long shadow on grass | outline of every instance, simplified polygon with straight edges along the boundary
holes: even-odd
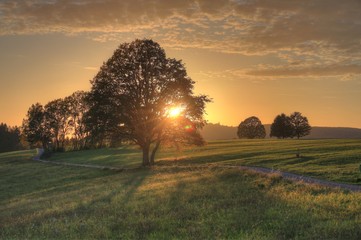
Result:
[[[64,229],[72,227],[75,232],[65,232],[63,238],[73,238],[105,238],[118,238],[123,232],[128,238],[137,239],[144,239],[148,238],[159,239],[300,239],[358,239],[361,233],[360,222],[357,213],[348,214],[347,204],[343,206],[335,207],[334,203],[325,202],[318,203],[297,201],[297,197],[306,194],[313,194],[317,200],[330,192],[323,189],[310,189],[288,182],[277,176],[268,177],[250,172],[243,172],[233,169],[201,169],[191,168],[171,170],[163,168],[156,172],[145,170],[110,176],[106,175],[88,183],[95,184],[88,201],[84,203],[82,198],[75,208],[71,209],[61,208],[59,212],[45,211],[41,216],[26,218],[22,221],[15,223],[12,231],[20,230],[35,223],[41,229],[43,223],[50,225],[49,221],[54,218],[66,219],[70,221]],[[166,188],[160,188],[150,189],[149,193],[136,194],[140,186],[145,185],[144,181],[149,178],[150,187],[154,183],[158,183],[156,174],[165,174],[164,183],[168,184]],[[56,238],[61,236],[48,232],[34,233],[35,238]],[[61,199],[64,189],[52,197]],[[98,225],[106,226],[100,229],[94,228]],[[108,235],[100,231],[109,231]],[[3,237],[11,238],[11,234]],[[69,201],[69,196],[63,201]],[[56,228],[56,222],[51,226]],[[13,216],[17,218],[23,216]]]
[[[120,205],[127,205],[133,198],[138,188],[148,176],[152,172],[146,169],[132,171],[127,173],[116,173],[111,171],[91,170],[87,170],[87,173],[92,176],[85,178],[81,175],[79,179],[71,179],[71,187],[63,186],[64,182],[60,181],[52,182],[51,186],[41,189],[37,188],[29,191],[27,196],[21,195],[17,195],[18,198],[22,197],[26,200],[31,194],[33,198],[39,197],[39,200],[32,200],[32,204],[38,206],[47,206],[46,203],[51,202],[63,202],[64,207],[60,209],[57,207],[54,208],[50,205],[48,209],[40,209],[40,214],[34,214],[33,210],[27,210],[19,213],[19,209],[26,209],[27,201],[17,204],[11,208],[3,209],[7,211],[7,217],[6,222],[13,222],[12,227],[22,229],[30,225],[39,226],[44,223],[48,223],[52,219],[80,219],[77,226],[81,237],[87,232],[92,231],[89,229],[85,230],[82,222],[92,217],[104,214],[114,214],[111,207],[113,198],[121,196],[122,198]],[[65,208],[69,203],[77,206],[70,208]],[[88,173],[92,171],[98,173],[98,175]],[[8,214],[12,211],[17,212],[16,214]],[[85,197],[78,198],[79,194]],[[20,221],[15,219],[25,218]],[[115,182],[119,180],[119,185]],[[56,237],[55,235],[48,237]]]
[[[287,157],[283,156],[283,158],[279,157],[280,158],[271,158],[266,156],[263,160],[255,159],[254,161],[250,160],[246,162],[245,161],[245,165],[259,166],[262,167],[271,167],[269,168],[280,166],[289,166],[303,164],[309,163],[316,159],[313,157],[309,157],[303,156],[298,158],[296,157]]]
[[[190,164],[194,164],[215,163],[220,163],[229,161],[233,161],[241,159],[249,158],[259,156],[263,154],[253,153],[238,153],[236,154],[216,154],[201,156],[197,156],[191,157],[193,156],[186,157],[180,160],[168,161],[170,160],[161,160],[157,162],[160,164],[167,164],[170,162],[182,164],[183,163]]]
[[[112,171],[100,171],[78,168],[72,168],[60,166],[45,165],[40,163],[17,161],[6,167],[1,169],[0,173],[2,177],[0,180],[0,202],[9,201],[13,198],[17,198],[19,199],[23,196],[34,194],[52,192],[66,192],[83,185],[83,183],[90,179],[95,179],[114,174]]]
[[[139,160],[141,156],[141,151],[133,146],[128,147],[114,148],[109,148],[90,150],[79,151],[60,153],[55,154],[49,159],[50,161],[65,162],[81,164],[89,164],[110,166],[119,167],[138,167],[140,164]]]
[[[350,156],[344,155],[334,157],[330,157],[322,161],[320,161],[316,164],[321,166],[325,165],[327,166],[330,165],[335,165],[354,164],[360,164],[361,162],[360,157],[361,156],[356,153],[355,154]],[[360,153],[361,155],[361,152]]]
[[[273,157],[270,159],[270,152],[240,152],[224,154],[224,153],[215,154],[198,156],[188,156],[180,160],[176,160],[172,161],[168,160],[161,160],[157,162],[160,164],[167,164],[170,162],[181,164],[183,163],[188,164],[195,164],[214,163],[218,163],[237,164],[238,162],[247,163],[251,161],[258,164],[269,164],[273,162],[276,163],[280,161],[280,158],[276,158],[273,156],[290,156],[295,155],[292,153],[288,154],[284,152],[275,151],[271,153]]]
[[[152,219],[148,221],[168,223],[164,226],[153,226],[151,234],[156,237],[158,232],[159,236],[164,236],[164,231],[169,236],[185,239],[308,239],[346,239],[356,239],[361,233],[361,229],[355,218],[347,225],[338,227],[342,220],[335,220],[332,216],[338,216],[338,209],[330,209],[327,205],[319,207],[327,214],[331,214],[331,217],[320,216],[305,204],[300,206],[298,202],[278,195],[272,189],[282,187],[286,193],[289,186],[297,194],[302,194],[298,190],[306,192],[310,191],[317,195],[328,194],[323,190],[309,190],[294,186],[292,182],[285,183],[282,178],[261,176],[251,173],[242,173],[232,170],[223,171],[218,170],[199,178],[195,181],[193,176],[188,179],[184,177],[178,179],[178,184],[169,190],[166,198],[160,198],[158,204],[168,209],[169,213],[156,220]],[[149,234],[149,228],[143,231]],[[192,174],[200,175],[201,173],[196,172]],[[139,235],[143,238],[147,235]]]

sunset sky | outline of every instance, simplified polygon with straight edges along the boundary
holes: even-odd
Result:
[[[151,38],[164,48],[168,57],[182,59],[191,78],[196,81],[195,92],[209,95],[214,101],[207,106],[207,118],[209,122],[235,126],[248,117],[257,115],[263,123],[271,123],[277,114],[299,111],[309,118],[310,124],[314,126],[326,126],[361,127],[361,0],[297,0],[293,1],[277,0],[72,0],[0,0],[0,121],[12,125],[20,125],[30,105],[37,102],[45,105],[48,101],[69,95],[77,90],[90,90],[90,82],[103,62],[107,60],[121,43],[132,41],[137,38]]]

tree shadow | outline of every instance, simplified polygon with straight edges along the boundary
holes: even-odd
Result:
[[[160,201],[160,205],[170,210],[163,220],[173,227],[166,230],[168,235],[182,238],[211,239],[217,238],[222,239],[297,239],[323,239],[327,238],[338,239],[356,239],[361,233],[361,228],[358,224],[355,217],[354,222],[349,225],[335,229],[331,226],[337,226],[343,220],[336,220],[331,217],[321,216],[306,204],[301,206],[297,200],[286,197],[288,193],[292,196],[296,194],[309,193],[314,195],[333,194],[329,190],[308,188],[301,185],[297,186],[292,183],[277,177],[263,175],[248,172],[244,173],[234,170],[216,170],[209,174],[201,177],[194,181],[194,176],[201,174],[196,172],[190,175],[189,179],[184,177],[177,179],[178,184],[167,192],[167,198]],[[337,216],[340,209],[331,209],[327,205],[317,206],[332,215]],[[281,186],[287,194],[283,195],[277,195]],[[153,231],[165,231],[161,227]],[[186,174],[190,170],[184,170]],[[355,231],[350,231],[353,227]]]
[[[72,208],[64,207],[55,211],[45,211],[40,215],[32,215],[26,212],[22,221],[14,221],[14,229],[24,229],[35,224],[40,229],[43,223],[47,223],[53,219],[65,219],[70,221],[66,227],[75,229],[71,236],[81,238],[87,238],[91,236],[95,238],[115,238],[125,232],[129,233],[128,238],[144,239],[149,238],[167,239],[171,238],[192,239],[316,239],[354,239],[361,234],[361,228],[356,220],[350,220],[347,225],[339,227],[343,219],[333,219],[347,209],[347,205],[336,208],[326,202],[320,205],[313,204],[317,209],[311,207],[306,203],[302,203],[296,199],[301,194],[310,194],[321,197],[333,192],[315,188],[309,189],[283,180],[281,177],[264,175],[251,172],[241,172],[236,169],[201,169],[189,167],[190,168],[178,168],[176,172],[169,168],[141,169],[127,173],[113,174],[105,174],[93,180],[80,178],[76,180],[87,182],[86,186],[98,185],[93,188],[87,189],[88,197],[75,202],[76,206]],[[41,193],[37,192],[38,196],[52,196],[53,201],[60,200],[67,190],[61,186],[64,182],[60,181],[56,186],[62,191]],[[43,237],[57,238],[66,237],[55,231],[46,233]],[[147,179],[148,190],[139,192]],[[73,188],[73,193],[66,198],[64,203],[77,193]],[[107,229],[96,229],[96,225],[103,225]],[[164,180],[157,180],[164,175],[168,177]],[[50,226],[56,229],[57,221]],[[346,219],[357,219],[356,215]],[[318,213],[326,212],[327,216]],[[153,187],[163,185],[164,182],[165,187]],[[287,196],[297,196],[292,199]],[[83,185],[78,186],[81,190]]]

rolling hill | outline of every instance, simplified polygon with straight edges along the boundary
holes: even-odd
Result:
[[[304,139],[361,139],[361,129],[356,128],[338,127],[319,127],[315,126],[317,127],[312,127],[311,134],[308,136],[304,137]],[[201,133],[204,138],[209,141],[211,140],[230,139],[237,138],[237,127],[230,126],[226,126],[219,124],[208,123],[201,131]],[[270,124],[265,124],[266,132],[266,136],[269,137],[270,129]]]

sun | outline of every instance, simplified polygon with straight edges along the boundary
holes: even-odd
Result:
[[[181,115],[184,110],[184,108],[182,107],[173,107],[169,109],[168,112],[168,116],[172,118],[175,118]]]

